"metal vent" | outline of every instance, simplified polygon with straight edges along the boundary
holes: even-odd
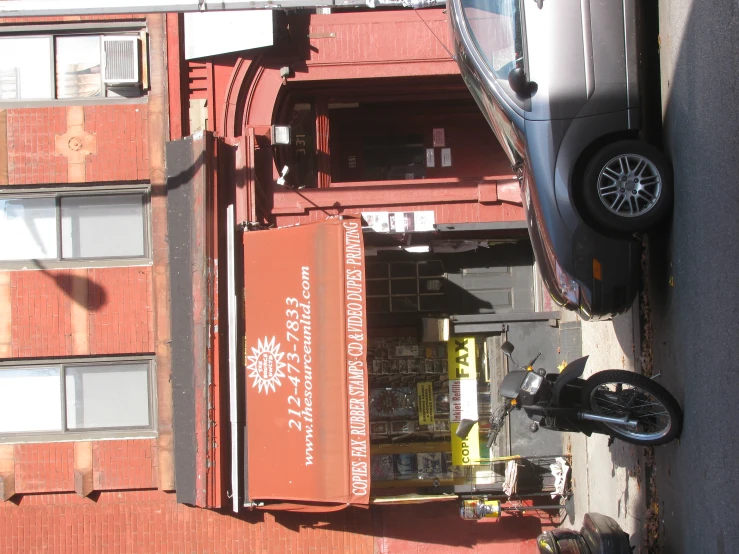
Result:
[[[139,83],[138,52],[138,37],[134,36],[105,36],[102,41],[103,79],[105,83]]]

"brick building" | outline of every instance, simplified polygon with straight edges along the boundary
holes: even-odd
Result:
[[[446,50],[446,16],[441,9],[418,11],[395,10],[273,16],[273,47],[187,59],[186,19],[177,14],[0,19],[0,422],[0,552],[299,552],[303,551],[406,552],[484,548],[490,552],[529,552],[547,518],[517,517],[480,525],[459,520],[453,503],[348,509],[322,514],[230,510],[232,468],[245,460],[229,452],[236,439],[229,432],[229,383],[225,270],[244,266],[243,255],[227,263],[225,206],[233,204],[236,224],[279,227],[363,212],[430,212],[441,233],[435,245],[457,248],[464,242],[508,243],[499,267],[528,267],[529,277],[509,289],[500,306],[532,312],[545,309],[526,239],[520,195],[503,153],[472,100]],[[272,126],[288,125],[308,143],[310,153],[272,143]],[[410,320],[379,293],[375,302],[379,328],[392,318],[408,328]],[[276,185],[282,167],[289,166],[287,187]],[[487,292],[477,293],[476,301],[499,302]],[[365,239],[365,245],[381,251],[387,244]],[[471,255],[458,265],[477,263]],[[237,271],[237,291],[244,283]]]

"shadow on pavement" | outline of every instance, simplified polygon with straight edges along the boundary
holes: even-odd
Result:
[[[624,358],[620,367],[608,368],[604,367],[597,370],[602,371],[608,369],[621,369],[629,367],[626,357],[632,358],[636,367],[638,362],[635,346],[634,336],[640,332],[635,323],[640,318],[634,316],[634,311],[639,311],[639,303],[638,296],[630,311],[613,319],[613,331],[624,354]]]

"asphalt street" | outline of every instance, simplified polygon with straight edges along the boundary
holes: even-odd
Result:
[[[735,0],[662,0],[659,7],[661,80],[664,145],[673,162],[675,177],[675,200],[673,220],[665,231],[649,237],[650,272],[649,279],[651,312],[654,331],[654,372],[661,372],[660,382],[676,395],[685,410],[684,431],[680,441],[656,449],[657,481],[660,506],[662,551],[669,553],[739,553],[739,378],[739,2]]]

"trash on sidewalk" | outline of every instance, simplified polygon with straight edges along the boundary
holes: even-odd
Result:
[[[516,460],[510,460],[506,465],[505,475],[505,479],[503,487],[503,491],[509,498],[516,494],[517,488],[518,465]]]
[[[555,490],[551,495],[552,499],[559,495],[562,496],[565,492],[566,483],[570,468],[564,458],[558,457],[553,464],[550,465],[551,472],[555,479],[554,488]]]

